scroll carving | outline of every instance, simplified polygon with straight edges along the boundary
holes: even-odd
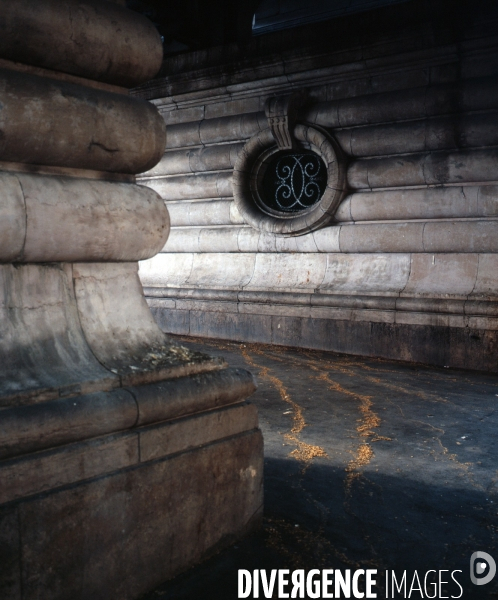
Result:
[[[295,139],[293,135],[293,131],[296,123],[298,111],[307,99],[307,92],[304,90],[298,90],[288,95],[276,96],[268,98],[265,104],[265,112],[271,132],[280,150],[292,150],[295,144]]]

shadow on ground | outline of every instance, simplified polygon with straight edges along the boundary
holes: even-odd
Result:
[[[429,598],[423,589],[408,595],[415,569],[421,578],[430,570],[446,570],[438,598],[455,597],[472,600],[498,599],[497,579],[485,586],[474,586],[470,581],[469,557],[477,550],[488,552],[497,560],[498,450],[496,439],[498,420],[498,378],[491,375],[335,355],[331,353],[248,344],[180,338],[191,347],[225,357],[231,365],[248,368],[258,377],[259,389],[251,399],[258,407],[265,444],[265,516],[261,529],[145,596],[144,600],[237,599],[237,569],[343,569],[378,568],[377,585],[378,598],[385,598],[384,570],[395,570],[399,579],[407,571],[407,598]],[[450,577],[451,572],[459,570],[455,575],[463,590]]]

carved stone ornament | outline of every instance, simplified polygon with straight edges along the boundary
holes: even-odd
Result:
[[[271,132],[280,150],[291,150],[295,145],[295,141],[293,137],[293,132],[299,110],[306,100],[308,93],[304,90],[294,91],[291,95],[276,96],[268,98],[265,104],[265,112]]]
[[[245,222],[258,230],[278,235],[291,236],[302,235],[322,227],[331,222],[346,190],[345,166],[339,146],[330,134],[318,126],[296,123],[298,109],[306,99],[304,93],[296,93],[291,95],[271,98],[267,101],[265,110],[268,120],[269,127],[250,138],[241,151],[234,167],[233,190],[235,203]]]

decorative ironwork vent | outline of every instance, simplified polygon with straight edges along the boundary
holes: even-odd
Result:
[[[296,123],[291,130],[287,128],[288,118],[279,116],[279,106],[276,100],[270,107],[270,125],[249,139],[240,153],[234,166],[233,180],[234,205],[247,223],[258,230],[275,235],[290,236],[306,234],[330,223],[346,191],[345,166],[339,146],[331,135],[317,126]]]
[[[325,190],[327,182],[327,171],[324,162],[318,155],[311,151],[303,152],[280,152],[268,161],[262,183],[261,200],[266,206],[274,211],[290,213],[295,213],[308,209],[319,202]]]

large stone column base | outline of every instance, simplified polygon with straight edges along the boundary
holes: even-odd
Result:
[[[35,265],[1,265],[0,272],[3,294],[0,304],[0,357],[4,363],[0,375],[0,600],[132,600],[202,558],[207,552],[241,535],[257,522],[262,510],[262,440],[255,407],[244,401],[256,389],[252,375],[243,369],[228,368],[224,360],[193,352],[168,338],[157,328],[144,299],[135,263],[39,264]]]
[[[122,600],[134,598],[198,561],[215,548],[229,543],[258,523],[262,509],[262,436],[257,427],[256,409],[248,403],[237,403],[224,407],[32,453],[0,462],[1,497],[0,518],[0,597],[4,600],[100,600]]]

